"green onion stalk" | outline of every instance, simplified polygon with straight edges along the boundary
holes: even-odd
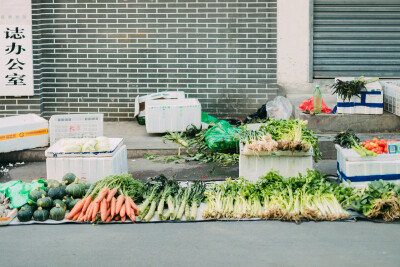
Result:
[[[193,186],[194,189],[191,191],[193,192],[191,200],[191,210],[189,216],[185,218],[192,220],[196,220],[197,216],[197,210],[204,198],[204,192],[206,188],[205,184],[202,182],[197,181]]]

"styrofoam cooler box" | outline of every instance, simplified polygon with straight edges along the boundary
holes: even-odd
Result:
[[[146,101],[146,129],[148,133],[163,133],[168,131],[175,132],[186,131],[186,128],[192,124],[199,128],[201,125],[201,105],[197,99],[170,99],[168,100],[150,100]]]
[[[400,81],[392,81],[388,82],[381,82],[383,90],[384,95],[384,110],[388,112],[392,113],[398,116],[400,116]]]
[[[313,151],[303,152],[279,151],[270,153],[266,152],[262,152],[244,151],[243,146],[241,144],[239,160],[239,176],[252,181],[257,181],[259,177],[264,176],[271,170],[278,171],[280,175],[286,178],[291,177],[296,177],[299,173],[306,174],[308,169],[313,169],[313,161],[312,157]]]
[[[50,145],[52,145],[61,139],[66,138],[94,138],[103,135],[103,114],[65,114],[61,115],[55,115],[51,116],[49,123],[50,141]]]
[[[363,157],[358,154],[352,149],[347,149],[343,148],[338,145],[335,145],[337,152],[337,173],[340,180],[348,186],[348,180],[351,182],[350,185],[357,188],[367,186],[372,181],[380,179],[400,184],[400,154],[381,154],[374,157]]]
[[[366,84],[366,91],[361,92],[360,97],[354,96],[349,100],[344,101],[341,97],[337,95],[337,113],[352,114],[383,114],[383,92],[381,84],[378,81]],[[350,81],[356,79],[352,77],[336,77],[335,80],[339,79],[343,81]],[[364,80],[368,80],[367,76]]]
[[[48,127],[48,121],[35,114],[25,114],[27,115],[12,116],[10,117],[0,118],[0,153],[8,152],[47,146],[49,142]]]
[[[93,183],[109,175],[128,174],[127,149],[125,145],[122,145],[112,156],[106,157],[66,157],[48,158],[46,159],[47,179],[53,179],[61,181],[63,176],[68,172],[74,173],[78,177],[84,179],[89,183]]]

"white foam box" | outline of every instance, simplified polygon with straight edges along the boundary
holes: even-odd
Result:
[[[27,115],[12,116],[10,117],[0,118],[0,153],[15,151],[34,148],[47,146],[49,142],[48,127],[48,121],[35,114],[25,114]]]
[[[104,157],[66,157],[48,158],[46,159],[47,179],[53,179],[61,181],[63,176],[69,172],[73,173],[78,177],[85,180],[89,183],[93,183],[109,175],[128,174],[127,151],[127,147],[124,145],[114,152],[112,156]]]
[[[186,128],[192,124],[199,128],[201,125],[201,105],[197,99],[192,99],[188,98],[186,99],[153,100],[146,101],[146,129],[148,133],[164,133],[168,131],[175,132],[179,132],[186,131]]]
[[[399,184],[400,182],[400,154],[381,154],[374,157],[363,157],[357,153],[352,149],[347,149],[343,148],[338,145],[334,145],[337,151],[337,173],[340,180],[347,185],[349,185],[347,181],[350,180],[350,185],[358,188],[366,186],[372,181],[381,179]]]
[[[63,139],[59,140],[45,151],[45,156],[48,157],[54,157],[52,158],[61,157],[109,157],[113,156],[118,149],[123,145],[123,138],[109,138],[110,146],[110,150],[108,151],[104,151],[82,152],[64,152],[62,147]]]
[[[240,145],[239,168],[239,176],[252,181],[257,181],[259,177],[264,176],[271,170],[278,171],[280,175],[286,178],[291,177],[297,177],[299,173],[306,174],[308,169],[313,169],[313,161],[312,157],[313,153],[311,150],[307,152],[294,152],[289,151],[263,152],[245,151],[243,144]]]
[[[381,84],[378,81],[366,84],[366,91],[361,93],[361,97],[354,96],[349,100],[344,101],[338,94],[337,97],[337,113],[350,114],[383,114],[383,92]],[[335,80],[339,79],[343,81],[350,81],[356,79],[353,77],[336,77]],[[365,77],[365,81],[371,78]]]

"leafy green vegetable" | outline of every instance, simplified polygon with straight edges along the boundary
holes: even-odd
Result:
[[[360,140],[351,129],[346,131],[343,131],[336,135],[334,139],[334,143],[339,145],[342,147],[347,148],[351,148],[357,152],[360,155],[364,157],[367,156],[378,156],[375,152],[368,150],[361,145],[359,144]]]

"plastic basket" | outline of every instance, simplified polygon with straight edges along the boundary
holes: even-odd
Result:
[[[62,138],[92,138],[104,135],[103,134],[103,114],[67,114],[63,115],[53,115],[50,119],[49,123],[50,139],[50,145],[52,145]]]
[[[381,82],[383,88],[384,94],[384,110],[388,112],[392,113],[398,116],[400,116],[400,81],[395,81],[391,82]]]

